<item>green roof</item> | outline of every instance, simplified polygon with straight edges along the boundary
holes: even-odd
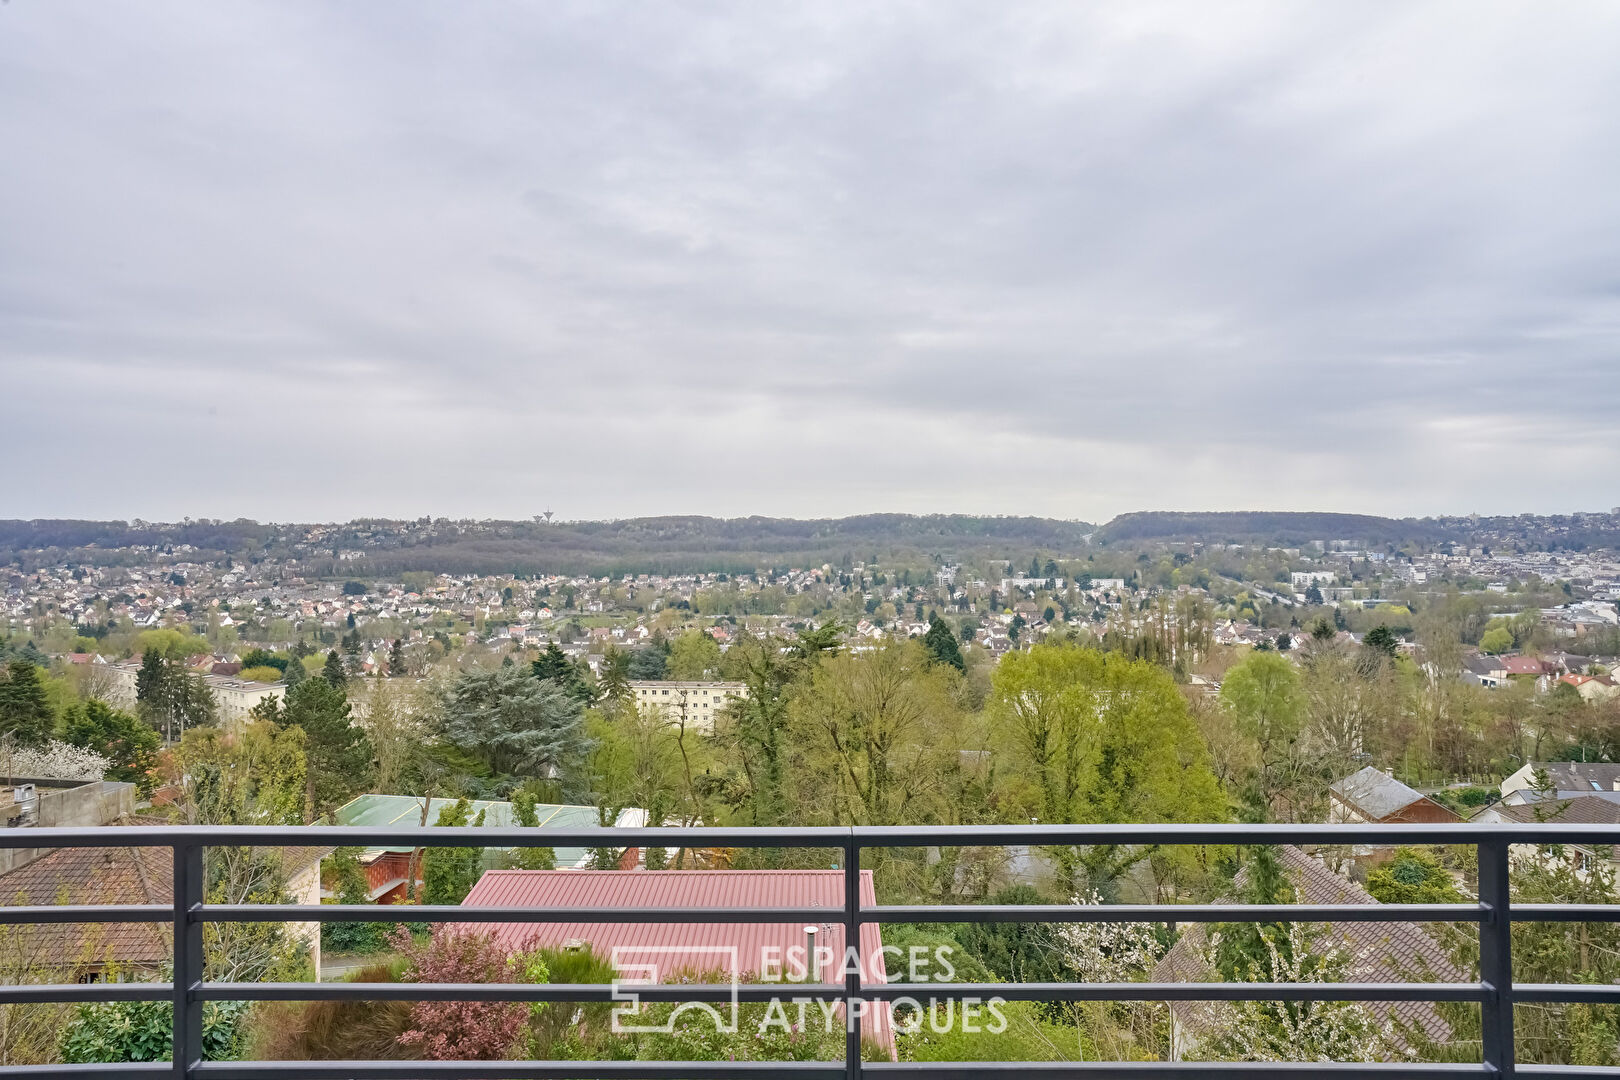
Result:
[[[422,798],[402,795],[362,794],[338,809],[335,816],[338,825],[378,828],[420,826],[422,819]],[[540,828],[578,828],[595,827],[600,824],[596,808],[588,806],[537,804],[536,812]],[[470,800],[470,816],[475,820],[481,811],[485,814],[484,827],[495,828],[516,826],[511,803],[502,801]],[[588,860],[590,852],[582,847],[555,848],[555,865],[560,868],[576,867]],[[435,824],[441,811],[455,805],[456,799],[436,798],[430,801],[426,822],[430,826]],[[489,848],[485,855],[486,868],[500,866],[505,849]],[[412,847],[369,848],[368,850],[408,852]]]

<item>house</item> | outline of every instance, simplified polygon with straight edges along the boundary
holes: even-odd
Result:
[[[1378,769],[1368,766],[1330,786],[1329,821],[1335,823],[1391,824],[1396,823],[1457,823],[1463,820],[1459,815]]]
[[[0,876],[0,897],[6,905],[104,904],[173,905],[173,853],[171,848],[121,847],[70,847],[54,849]],[[46,923],[28,924],[28,949],[36,951],[37,961],[60,971],[59,982],[87,982],[129,975],[156,975],[173,957],[169,923]],[[332,848],[276,848],[290,903],[320,904],[319,863]],[[316,971],[320,963],[319,923],[287,923],[290,932],[302,938],[310,948]]]
[[[485,873],[463,902],[463,906],[607,909],[737,907],[826,908],[828,917],[816,925],[816,981],[835,982],[846,950],[843,925],[844,879],[840,870],[760,870],[564,871],[493,870]],[[810,967],[806,952],[807,928],[804,922],[635,923],[578,921],[451,924],[472,932],[487,933],[508,949],[589,947],[596,955],[609,959],[624,976],[662,983],[681,981],[682,972],[718,971],[743,981],[807,981],[798,974]],[[879,924],[863,923],[860,938],[864,982],[887,982]],[[881,1009],[868,1022],[866,1034],[894,1052],[893,1028]],[[860,871],[860,901],[863,907],[876,905],[872,871]]]
[[[1410,922],[1348,922],[1326,924],[1325,944],[1337,944],[1347,952],[1349,968],[1342,980],[1350,983],[1468,982],[1468,975],[1456,966],[1439,943],[1421,924]],[[1295,887],[1299,903],[1333,905],[1379,903],[1362,888],[1291,845],[1276,848],[1283,872]],[[1151,983],[1215,981],[1205,954],[1210,929],[1207,923],[1190,925],[1151,973]],[[1171,1002],[1171,1060],[1183,1060],[1201,1041],[1222,1026],[1231,1007],[1227,1002]],[[1398,1024],[1439,1042],[1449,1040],[1452,1029],[1430,1002],[1366,1002],[1361,1004],[1376,1027],[1392,1017]],[[1239,872],[1235,884],[1240,891],[1248,872]]]
[[[1550,799],[1569,799],[1588,794],[1620,803],[1620,763],[1547,762],[1527,764],[1501,782],[1502,801],[1509,805],[1518,805]],[[1537,786],[1537,772],[1545,775],[1545,784]]]
[[[335,812],[337,825],[375,828],[433,826],[441,811],[454,806],[457,800],[444,798],[426,799],[401,795],[361,794]],[[379,903],[394,903],[405,899],[416,849],[408,845],[367,849],[359,858],[370,888],[370,900]],[[597,808],[588,806],[537,804],[536,811],[540,829],[595,828],[601,824]],[[519,827],[510,802],[477,800],[469,802],[472,819],[483,813],[485,829]],[[555,865],[567,871],[592,865],[592,852],[581,847],[554,848]],[[484,848],[483,865],[486,870],[506,867],[512,849],[503,847]],[[647,811],[633,808],[624,810],[613,824],[617,827],[641,827],[647,825]],[[625,855],[633,865],[640,852],[631,848]],[[421,866],[417,861],[414,869],[419,875]]]
[[[1560,677],[1557,682],[1573,686],[1584,701],[1591,702],[1608,700],[1620,693],[1620,683],[1610,676],[1594,676],[1575,674],[1567,674]]]
[[[1614,825],[1620,824],[1620,801],[1596,795],[1581,795],[1571,798],[1559,798],[1515,804],[1499,803],[1483,808],[1471,820],[1484,824],[1549,822]],[[1560,845],[1575,862],[1578,870],[1585,872],[1597,865],[1606,865],[1611,871],[1620,870],[1620,850],[1616,846],[1571,843]],[[1527,858],[1542,850],[1533,845],[1512,845],[1513,858]]]

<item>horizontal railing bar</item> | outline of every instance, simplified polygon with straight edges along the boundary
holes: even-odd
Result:
[[[353,1000],[364,1001],[400,1000],[409,1001],[502,1001],[629,1002],[631,993],[644,1002],[730,1002],[734,996],[731,983],[649,984],[621,984],[616,998],[613,984],[427,983],[294,982],[290,983],[202,983],[193,991],[201,1000],[228,1001],[270,1000],[275,1001]],[[738,1001],[759,1002],[777,999],[831,1000],[843,998],[844,987],[831,984],[772,984],[742,983],[735,988]]]
[[[1137,846],[1190,845],[1254,845],[1301,844],[1328,846],[1349,846],[1418,844],[1475,845],[1489,839],[1506,840],[1511,844],[1537,844],[1593,841],[1620,843],[1620,825],[1542,823],[1470,825],[1390,824],[1144,824],[1087,824],[939,826],[857,826],[851,831],[864,848],[935,846],[965,847],[1019,845],[1044,846],[1130,845]]]
[[[1542,1003],[1592,1003],[1611,1004],[1620,1003],[1620,984],[1535,984],[1514,982],[1513,993],[1515,1000]]]
[[[496,923],[526,922],[543,923],[570,922],[617,923],[712,923],[819,922],[842,919],[842,909],[829,907],[755,908],[617,908],[467,907],[456,905],[269,905],[239,905],[211,904],[196,909],[202,919],[213,922],[441,922]]]
[[[1479,1002],[1491,992],[1479,983],[1223,983],[1175,982],[1169,983],[895,983],[862,985],[861,997],[874,1000],[955,1000],[973,998],[1031,1001],[1246,1001],[1250,1000]],[[630,994],[652,1002],[731,1001],[734,993],[730,983],[654,984],[621,984],[616,994],[612,984],[442,983],[331,983],[203,983],[194,991],[203,1000],[275,1000],[279,1001],[358,1000],[570,1001],[575,1002],[625,1001]],[[744,983],[736,987],[736,1000],[751,1002],[782,1000],[837,1000],[845,994],[842,987],[834,984]],[[1549,994],[1571,988],[1545,987]],[[1578,1000],[1596,1000],[1599,995],[1586,995]]]
[[[1519,1064],[1515,1066],[1514,1078],[1525,1080],[1582,1080],[1586,1078],[1612,1080],[1620,1077],[1620,1067],[1606,1066],[1586,1066]]]
[[[1328,1062],[1083,1062],[872,1062],[863,1064],[863,1071],[889,1076],[926,1078],[930,1080],[975,1080],[982,1075],[1018,1077],[1023,1080],[1068,1080],[1073,1077],[1104,1078],[1118,1077],[1122,1080],[1195,1080],[1200,1077],[1245,1077],[1253,1075],[1281,1080],[1307,1080],[1324,1075],[1340,1080],[1366,1077],[1370,1080],[1437,1080],[1488,1075],[1485,1065],[1472,1064],[1397,1062],[1342,1063]]]
[[[863,908],[860,913],[863,921],[885,923],[908,922],[1047,922],[1104,923],[1127,922],[1261,922],[1282,921],[1349,922],[1482,922],[1490,910],[1481,904],[1404,905],[1400,904],[1284,905],[1214,904],[1194,905],[1146,905],[1104,904],[1100,905],[912,905]]]
[[[63,923],[128,923],[167,922],[173,919],[173,906],[131,904],[75,905],[22,905],[0,906],[0,924]]]
[[[1336,846],[1403,844],[1475,844],[1492,839],[1527,845],[1557,843],[1620,843],[1620,826],[1553,823],[1472,825],[1250,824],[1142,824],[810,827],[798,828],[535,828],[288,826],[129,826],[116,829],[59,827],[0,830],[0,848],[76,846],[87,847],[166,847],[175,845],[328,847],[339,845],[382,847],[793,847],[842,848],[852,839],[865,848],[930,846],[1247,845],[1285,843]]]
[[[1030,1001],[1234,1001],[1267,1000],[1315,1001],[1373,1001],[1478,1002],[1486,999],[1491,991],[1478,983],[1201,983],[1197,982],[1129,983],[895,983],[862,985],[862,997],[874,999],[947,1000],[973,998]]]
[[[621,1061],[439,1061],[405,1060],[397,1061],[272,1061],[201,1062],[190,1067],[191,1076],[252,1080],[427,1080],[439,1078],[498,1078],[516,1080],[669,1080],[712,1077],[721,1080],[771,1080],[780,1076],[793,1080],[843,1080],[846,1074],[843,1062],[747,1062],[719,1061],[663,1062]]]
[[[119,1001],[139,1001],[170,1000],[173,995],[173,985],[168,983],[129,982],[125,983],[48,984],[0,985],[0,1004],[31,1003],[89,1003]]]
[[[1620,904],[1527,904],[1513,903],[1509,909],[1512,922],[1620,922]]]
[[[61,1064],[10,1066],[0,1067],[0,1075],[28,1080],[85,1080],[89,1078],[104,1080],[111,1076],[174,1076],[174,1067],[168,1060],[153,1062],[125,1062],[112,1066],[104,1063],[86,1064]]]
[[[850,838],[849,828],[819,827],[770,829],[690,827],[626,828],[599,827],[544,829],[535,828],[415,827],[380,828],[345,826],[230,826],[164,825],[121,827],[117,829],[59,827],[0,830],[0,848],[77,846],[86,847],[168,847],[177,843],[210,846],[272,846],[328,848],[338,845],[368,847],[670,847],[801,847],[842,848]]]

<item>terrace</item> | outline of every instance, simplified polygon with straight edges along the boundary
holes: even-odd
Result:
[[[1295,1078],[1589,1077],[1620,1076],[1620,1069],[1514,1064],[1514,1006],[1558,1002],[1620,1004],[1620,985],[1513,983],[1510,930],[1514,922],[1620,922],[1620,905],[1511,904],[1509,845],[1617,843],[1620,826],[1528,824],[1522,825],[1094,825],[736,829],[455,830],[305,827],[146,827],[0,831],[0,847],[155,847],[173,850],[173,905],[33,905],[0,907],[2,924],[151,923],[172,925],[174,982],[0,985],[0,1004],[47,1002],[171,1001],[175,1012],[171,1062],[0,1067],[0,1076],[40,1078],[101,1076],[381,1078],[485,1077],[564,1078],[789,1077],[799,1080],[901,1076],[945,1080],[1082,1077],[1193,1078],[1240,1076]],[[478,1001],[623,1002],[625,990],[602,984],[458,983],[239,983],[203,981],[203,925],[234,922],[397,921],[402,909],[385,905],[233,905],[204,903],[204,848],[330,846],[333,842],[364,847],[533,845],[828,849],[843,871],[843,907],[575,908],[503,906],[414,906],[410,918],[432,923],[821,923],[834,916],[846,941],[860,943],[864,924],[968,922],[1084,923],[1424,922],[1478,925],[1480,980],[1437,983],[1186,982],[930,984],[929,996],[1020,1001],[1304,1001],[1455,1002],[1478,1004],[1483,1034],[1478,1062],[1251,1063],[1245,1062],[862,1062],[863,1011],[917,993],[917,985],[866,982],[852,969],[839,982],[795,983],[791,996],[839,1003],[847,1017],[844,1061],[813,1062],[481,1061],[204,1061],[202,1007],[208,1001]],[[1356,846],[1383,844],[1465,845],[1478,851],[1478,902],[1458,904],[963,905],[901,906],[863,903],[859,871],[864,851],[901,848],[1104,845],[1284,845]],[[779,984],[684,983],[633,988],[647,1002],[758,1002],[783,993]]]

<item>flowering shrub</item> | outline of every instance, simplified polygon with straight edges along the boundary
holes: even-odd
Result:
[[[108,758],[94,751],[53,739],[40,746],[16,748],[10,752],[8,770],[12,776],[83,780],[100,780],[105,776],[112,764]]]
[[[1160,945],[1151,925],[1144,923],[1068,923],[1058,928],[1057,936],[1068,952],[1068,960],[1081,982],[1120,982],[1134,980],[1149,970],[1158,959]],[[1072,902],[1077,905],[1095,906],[1102,903],[1101,895],[1094,891],[1089,897],[1075,897]]]
[[[402,1044],[416,1047],[425,1058],[437,1060],[498,1060],[510,1057],[531,1014],[531,1006],[522,1002],[426,1001],[412,1005],[409,1028],[398,1037]],[[392,941],[409,963],[402,981],[428,983],[547,982],[549,977],[543,962],[528,954],[509,955],[490,935],[460,932],[438,926],[424,944],[417,942],[403,927],[395,931]]]

